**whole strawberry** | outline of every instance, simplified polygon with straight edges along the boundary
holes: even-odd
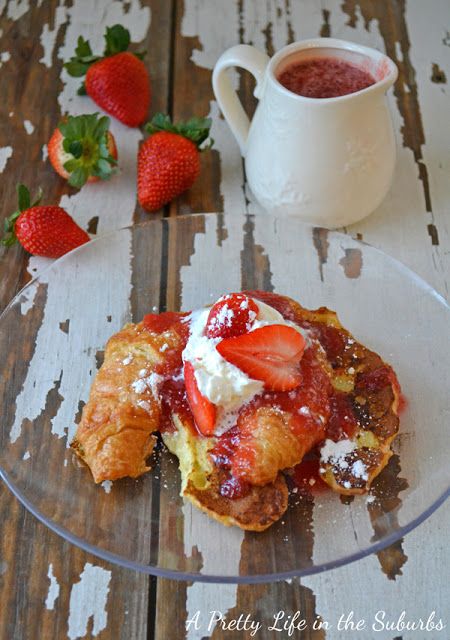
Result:
[[[149,75],[145,66],[140,58],[142,54],[133,54],[127,51],[130,41],[130,32],[119,24],[107,28],[104,36],[106,44],[103,56],[93,55],[89,42],[80,35],[74,56],[64,65],[70,75],[76,77],[87,76],[79,91],[80,95],[87,93],[103,110],[130,127],[137,127],[146,120],[150,104],[151,94]]]
[[[87,182],[92,182],[111,177],[117,158],[117,150],[114,138],[109,129],[110,119],[105,116],[99,118],[97,113],[88,115],[70,116],[59,124],[52,135],[48,144],[48,153],[50,161],[56,172],[68,181],[70,185],[80,188]]]
[[[146,125],[146,129],[150,136],[141,145],[138,155],[138,199],[142,207],[148,211],[153,211],[157,210],[191,187],[200,173],[200,150],[210,148],[213,143],[212,139],[203,149],[199,148],[209,137],[211,119],[194,117],[184,123],[172,124],[169,116],[159,113]]]
[[[10,246],[18,241],[30,254],[52,258],[57,258],[90,240],[88,234],[78,226],[65,210],[58,206],[45,206],[39,205],[41,195],[40,191],[37,198],[32,204],[28,189],[23,185],[18,185],[17,189],[19,204],[19,209],[5,220],[5,235],[2,240],[3,245]]]

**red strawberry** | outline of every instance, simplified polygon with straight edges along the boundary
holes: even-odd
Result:
[[[169,117],[159,113],[153,119],[146,127],[151,136],[141,145],[138,156],[138,199],[143,208],[149,211],[157,210],[191,187],[199,175],[200,169],[199,147],[208,138],[211,119],[194,118],[184,123],[173,125]],[[210,148],[211,142],[204,148]]]
[[[117,158],[117,150],[114,138],[109,129],[110,118],[104,116],[99,118],[97,113],[92,115],[70,116],[58,125],[48,143],[48,152],[50,161],[57,173],[69,181],[72,186],[80,188],[87,182],[91,182],[109,178],[112,174]]]
[[[217,344],[216,348],[225,359],[243,371],[249,376],[254,379],[263,381],[266,389],[277,391],[286,391],[296,388],[301,382],[301,376],[299,365],[305,346],[305,341],[302,335],[293,328],[283,325],[269,325],[236,337],[226,338]]]
[[[127,52],[130,41],[129,31],[120,25],[115,25],[106,29],[105,38],[106,44],[103,57],[93,55],[89,42],[80,35],[74,56],[64,65],[70,75],[77,77],[86,75],[86,79],[79,91],[80,94],[87,93],[102,109],[130,127],[136,127],[143,123],[147,117],[151,96],[150,81],[147,69],[140,58],[142,54],[134,54]]]
[[[216,419],[216,406],[200,393],[195,377],[194,368],[190,362],[184,362],[184,375],[186,391],[190,407],[194,417],[196,425],[201,433],[206,436],[213,435]]]
[[[259,310],[257,304],[250,298],[244,294],[240,293],[233,293],[221,297],[213,306],[210,311],[206,325],[206,333],[207,337],[212,338],[220,337],[225,338],[236,336],[249,332]]]
[[[30,200],[30,193],[24,185],[18,185],[19,210],[12,214],[5,222],[5,228],[6,234],[2,240],[2,244],[9,246],[19,241],[22,246],[33,255],[55,258],[59,257],[71,250],[89,241],[89,235],[75,223],[65,210],[58,206],[39,206],[40,197],[31,205]]]

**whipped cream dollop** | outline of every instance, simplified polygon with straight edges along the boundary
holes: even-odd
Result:
[[[190,329],[190,335],[185,348],[182,354],[183,362],[191,362],[200,393],[216,406],[217,412],[217,418],[214,434],[219,436],[235,425],[237,416],[241,407],[263,391],[265,385],[261,381],[252,379],[240,369],[223,358],[215,347],[223,338],[210,338],[205,335],[205,330],[209,314],[210,307],[193,312],[189,317]],[[258,312],[248,332],[269,325],[278,324],[290,326],[303,335],[308,345],[308,338],[307,333],[295,324],[285,320],[281,314],[274,308],[260,301],[252,299],[258,308]]]

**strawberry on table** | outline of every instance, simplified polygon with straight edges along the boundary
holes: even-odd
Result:
[[[56,172],[68,181],[71,186],[80,188],[87,182],[91,182],[109,178],[112,174],[118,155],[114,138],[109,129],[110,119],[106,116],[99,117],[96,113],[91,115],[69,116],[59,124],[52,135],[48,144],[48,153],[50,161]]]
[[[194,117],[186,122],[181,122],[176,125],[172,123],[169,116],[159,113],[145,127],[150,136],[141,144],[138,155],[138,199],[142,207],[148,211],[154,211],[160,208],[191,187],[200,173],[200,151],[210,148],[214,142],[210,139],[207,144],[201,147],[208,138],[212,119]]]
[[[146,120],[150,104],[151,92],[149,75],[145,66],[141,59],[143,54],[131,53],[127,51],[130,41],[130,32],[122,26],[118,24],[106,29],[105,36],[105,48],[103,56],[93,55],[89,42],[80,35],[74,56],[64,65],[70,75],[76,77],[87,76],[78,93],[81,95],[86,93],[105,111],[125,124],[131,127],[137,127]]]
[[[32,204],[29,190],[23,185],[18,185],[18,190],[19,209],[5,220],[5,234],[2,240],[3,245],[10,246],[18,241],[29,253],[44,257],[57,258],[90,240],[88,234],[78,226],[65,210],[55,205],[39,205],[41,192]]]
[[[186,391],[189,403],[196,425],[201,433],[206,436],[211,436],[214,432],[214,428],[216,420],[216,408],[214,404],[209,401],[206,397],[201,394],[196,381],[194,367],[189,361],[184,362],[184,376]]]
[[[216,349],[226,360],[240,369],[251,378],[262,381],[266,389],[274,391],[286,391],[296,388],[302,381],[299,365],[305,346],[305,341],[302,335],[294,328],[284,325],[275,324],[259,328],[242,335],[226,338],[217,344]]]
[[[212,306],[206,324],[206,335],[210,338],[215,338],[219,337],[224,338],[241,335],[248,332],[257,316],[259,310],[257,304],[250,298],[246,295],[241,293],[232,293],[223,296]]]

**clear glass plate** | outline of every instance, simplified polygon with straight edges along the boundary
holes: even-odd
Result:
[[[0,432],[0,474],[7,485],[36,517],[73,543],[105,559],[147,573],[180,579],[228,582],[258,582],[309,574],[348,563],[393,543],[429,516],[448,497],[450,481],[448,424],[450,415],[450,308],[443,299],[421,279],[384,253],[342,234],[308,227],[296,221],[243,215],[202,214],[150,222],[105,235],[58,260],[19,293],[0,318],[0,401],[3,408]],[[359,339],[393,365],[408,401],[391,461],[373,485],[371,498],[364,495],[346,503],[330,491],[307,497],[294,496],[284,518],[263,533],[247,533],[215,523],[179,497],[179,475],[176,460],[162,449],[154,457],[154,470],[137,480],[128,479],[96,487],[87,468],[80,467],[68,447],[107,339],[128,320],[140,320],[147,311],[188,309],[204,305],[223,293],[243,288],[271,289],[291,296],[309,308],[326,306],[337,311],[342,323]]]

